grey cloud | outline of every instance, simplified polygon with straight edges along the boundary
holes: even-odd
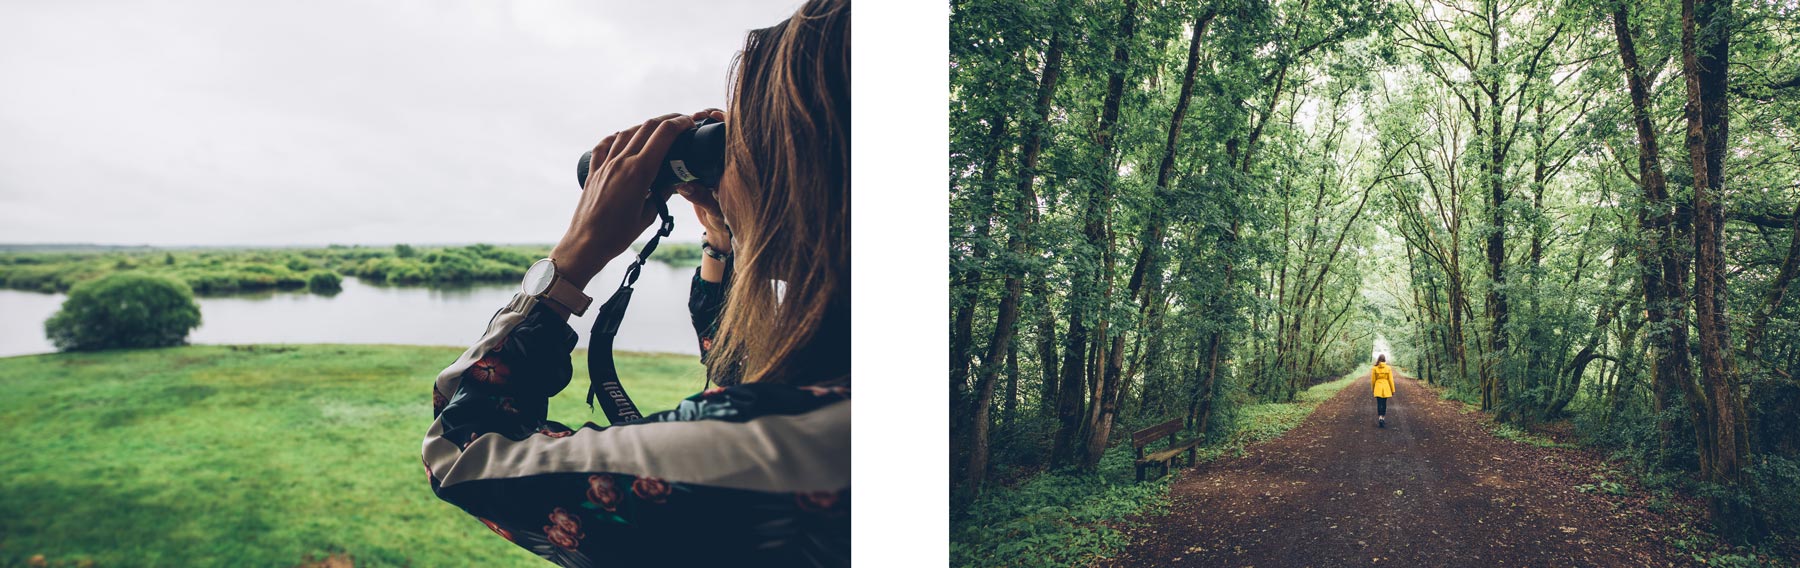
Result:
[[[561,234],[576,194],[571,172],[575,157],[606,134],[658,114],[724,106],[728,68],[746,30],[773,24],[791,13],[799,0],[688,2],[355,2],[0,3],[0,243],[87,242],[118,244],[275,244],[485,242],[552,242]],[[698,228],[686,203],[671,201],[684,241]]]

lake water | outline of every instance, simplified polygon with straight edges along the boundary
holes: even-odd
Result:
[[[518,289],[518,284],[496,284],[454,288],[376,285],[345,277],[341,294],[326,296],[299,291],[198,298],[203,323],[187,337],[193,344],[310,343],[394,344],[468,346],[479,338],[493,313],[506,304]],[[699,354],[686,303],[694,268],[651,262],[644,266],[614,347],[621,350]],[[66,296],[0,289],[0,357],[56,351],[44,334],[43,322],[59,309]],[[596,298],[585,317],[571,319],[583,348],[599,307],[619,285],[626,262],[613,262],[586,290]]]

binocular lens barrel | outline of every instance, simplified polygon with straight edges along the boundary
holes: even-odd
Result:
[[[698,126],[679,135],[671,145],[657,176],[650,186],[652,193],[664,193],[675,185],[686,182],[694,182],[710,188],[716,188],[723,171],[723,159],[725,140],[725,125],[721,122],[709,119],[700,122]],[[578,187],[585,188],[587,178],[591,168],[592,150],[579,157],[577,172]]]

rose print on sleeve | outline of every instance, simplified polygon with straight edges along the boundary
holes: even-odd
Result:
[[[500,358],[497,353],[489,353],[478,360],[466,371],[469,377],[473,378],[478,382],[497,385],[505,385],[510,374],[510,370]]]
[[[587,496],[588,500],[607,512],[616,511],[617,506],[623,499],[623,495],[617,486],[612,475],[590,475],[588,479],[590,486]]]
[[[585,537],[581,530],[579,518],[558,506],[548,517],[551,524],[544,526],[543,529],[548,539],[553,543],[565,549],[573,550],[579,546],[581,539]]]
[[[664,503],[671,492],[671,487],[664,481],[658,478],[650,477],[645,477],[635,480],[632,487],[634,493],[639,499],[652,503]]]

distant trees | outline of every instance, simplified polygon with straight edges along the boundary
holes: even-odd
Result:
[[[184,344],[187,334],[201,323],[200,310],[187,286],[172,279],[127,271],[84,282],[71,289],[60,310],[45,322],[46,334],[57,348],[64,351],[87,351],[126,348],[164,347]]]

